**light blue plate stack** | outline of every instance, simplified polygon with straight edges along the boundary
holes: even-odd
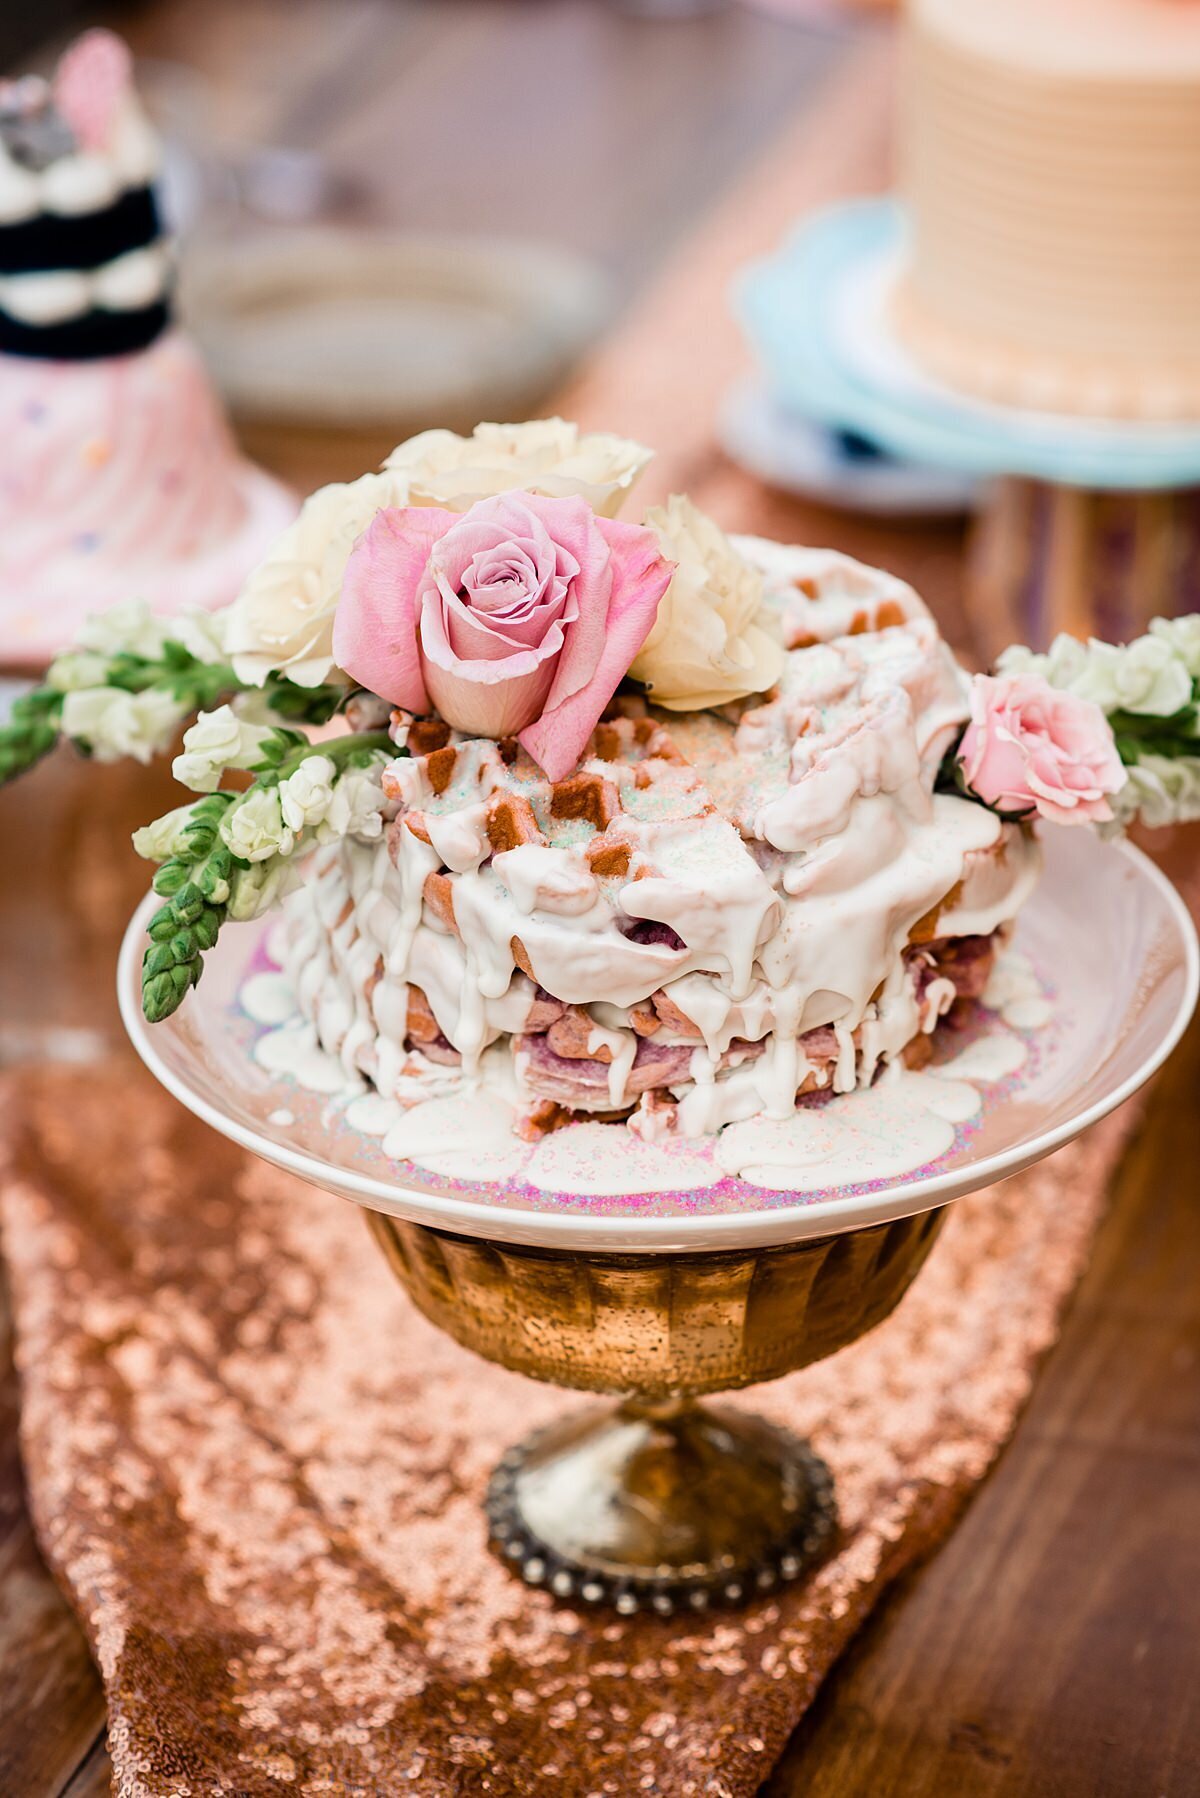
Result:
[[[891,298],[904,256],[903,210],[891,199],[845,203],[814,216],[772,257],[745,270],[737,285],[734,305],[762,366],[768,406],[776,417],[867,441],[901,466],[910,480],[918,470],[935,482],[957,479],[964,484],[999,475],[1021,475],[1065,486],[1129,491],[1179,488],[1200,482],[1200,422],[1165,425],[1072,417],[1009,407],[969,398],[923,372],[896,338],[891,322]],[[734,395],[725,422],[725,444],[740,460],[738,421],[748,402]],[[844,503],[858,503],[849,491]]]

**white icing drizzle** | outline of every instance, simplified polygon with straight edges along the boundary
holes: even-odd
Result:
[[[979,1113],[982,1087],[1009,1077],[1024,1065],[1029,1050],[1021,1038],[998,1026],[984,1033],[950,1060],[916,1073],[894,1066],[875,1085],[775,1119],[762,1114],[746,1069],[735,1069],[725,1080],[744,1114],[715,1135],[673,1132],[661,1113],[638,1111],[627,1125],[579,1123],[530,1145],[512,1130],[521,1095],[511,1056],[499,1045],[484,1054],[475,1073],[429,1066],[391,1099],[348,1080],[341,1062],[317,1048],[313,1028],[293,1012],[259,1041],[254,1058],[270,1072],[286,1073],[310,1091],[347,1100],[344,1116],[352,1129],[381,1140],[384,1155],[453,1179],[525,1182],[540,1190],[577,1195],[701,1190],[728,1173],[767,1190],[807,1192],[901,1177],[942,1156],[953,1143],[956,1127]],[[245,981],[239,999],[249,1015],[276,1018],[292,995],[284,976],[259,973]],[[591,1049],[619,1034],[596,1026],[588,1043]],[[290,1110],[271,1112],[268,1121],[281,1127],[295,1122]],[[699,1077],[681,1110],[714,1084]]]
[[[239,999],[243,1009],[252,1020],[260,1024],[277,1026],[296,1016],[297,1010],[295,992],[290,977],[282,973],[264,971],[251,976],[243,983],[239,993]]]
[[[994,1031],[980,1037],[948,1061],[931,1065],[928,1071],[931,1076],[944,1079],[970,1080],[986,1084],[998,1082],[1019,1071],[1028,1060],[1028,1047],[1019,1037],[1003,1031]]]
[[[587,1046],[589,1055],[594,1057],[601,1048],[608,1049],[610,1057],[608,1088],[610,1101],[614,1109],[619,1109],[625,1104],[628,1078],[634,1064],[638,1039],[632,1030],[608,1029],[594,1022],[588,1035]]]
[[[982,997],[984,1005],[998,1012],[1007,1024],[1016,1029],[1035,1030],[1046,1027],[1052,1015],[1052,1009],[1034,969],[1026,956],[1007,947],[997,958]]]
[[[611,1126],[600,1123],[582,1123],[566,1130],[554,1132],[537,1145],[521,1176],[539,1190],[577,1194],[624,1194],[702,1188],[712,1183],[716,1174],[708,1158],[692,1149],[669,1148],[624,1130],[619,1154],[614,1155]]]
[[[329,1095],[342,1094],[347,1091],[347,1076],[339,1061],[321,1049],[312,1026],[304,1023],[293,1023],[268,1033],[259,1039],[254,1048],[254,1060],[268,1072],[288,1075],[306,1090]]]
[[[377,1093],[367,1093],[353,1100],[346,1108],[345,1117],[349,1126],[367,1136],[384,1138],[404,1114],[404,1107],[395,1099],[386,1099]]]

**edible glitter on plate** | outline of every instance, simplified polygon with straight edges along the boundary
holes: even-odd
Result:
[[[1018,1095],[1035,1080],[1057,1044],[1059,1017],[1050,1028],[1023,1030],[1003,1024],[998,1012],[979,1006],[965,1028],[940,1030],[931,1071],[996,1041],[1020,1046],[1021,1066],[997,1079],[975,1078],[984,1091],[973,1115],[954,1121],[953,1137],[941,1153],[880,1177],[806,1185],[802,1175],[788,1174],[778,1186],[763,1184],[722,1171],[718,1162],[718,1138],[668,1138],[654,1145],[643,1144],[618,1125],[577,1124],[517,1150],[524,1169],[540,1158],[554,1168],[568,1163],[573,1190],[535,1182],[518,1170],[505,1180],[480,1180],[385,1155],[380,1136],[356,1127],[347,1114],[352,1106],[390,1108],[360,1076],[346,1075],[343,1091],[312,1092],[286,1073],[272,1078],[268,1122],[296,1147],[333,1136],[342,1162],[375,1178],[400,1177],[406,1186],[512,1210],[579,1214],[606,1219],[735,1215],[873,1194],[945,1171],[970,1147],[986,1115]],[[269,933],[262,934],[245,966],[237,1002],[230,1009],[231,1043],[251,1062],[261,1041],[282,1023]],[[863,1093],[842,1096],[816,1095],[798,1113],[829,1113],[826,1121],[838,1127],[851,1107],[880,1094],[879,1084]],[[650,1161],[645,1190],[612,1191],[613,1184],[629,1184],[629,1157]],[[256,1022],[241,1001],[254,984],[268,999],[269,1022]],[[922,1075],[902,1075],[915,1092],[940,1076],[928,1070]],[[619,1152],[624,1171],[619,1182],[605,1175],[605,1165]],[[1055,990],[1038,969],[1035,975],[1044,997],[1053,1003]],[[1027,992],[1032,971],[1022,957],[1018,964],[1022,989]],[[958,1092],[966,1081],[945,1082]],[[889,1125],[885,1111],[880,1120],[885,1134]],[[452,1140],[445,1159],[454,1159]],[[254,1069],[261,1084],[261,1062]]]

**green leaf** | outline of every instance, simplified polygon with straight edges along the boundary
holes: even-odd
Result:
[[[1167,717],[1119,710],[1109,714],[1109,723],[1113,730],[1118,754],[1125,765],[1134,765],[1143,755],[1152,754],[1173,759],[1196,754],[1196,732],[1200,708],[1193,702]]]
[[[312,688],[298,686],[281,673],[273,672],[268,676],[263,690],[268,706],[280,717],[292,722],[320,725],[328,722],[345,703],[356,689],[333,684]]]

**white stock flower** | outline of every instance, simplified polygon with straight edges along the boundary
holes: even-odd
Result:
[[[68,692],[63,701],[62,728],[65,735],[86,744],[99,762],[109,762],[129,757],[145,764],[169,746],[184,714],[173,696],[154,689],[132,694],[117,688],[99,687]]]
[[[1200,757],[1167,757],[1146,753],[1127,769],[1127,782],[1112,803],[1119,824],[1128,824],[1136,818],[1151,828],[1200,820]]]
[[[1173,618],[1157,618],[1152,621],[1149,628],[1153,636],[1168,643],[1182,662],[1193,679],[1200,679],[1200,612]]]
[[[1067,684],[1069,690],[1100,705],[1107,712],[1122,710],[1142,715],[1169,716],[1191,701],[1192,678],[1169,642],[1159,637],[1144,636],[1125,646],[1115,646],[1093,639],[1088,646],[1086,662],[1080,672]]]
[[[109,672],[110,658],[94,651],[76,650],[59,655],[52,663],[47,673],[47,685],[62,693],[104,686]]]
[[[188,804],[175,809],[147,825],[134,831],[131,840],[136,853],[145,859],[160,862],[167,860],[185,846],[183,831],[191,820],[192,806]]]
[[[222,662],[227,658],[226,637],[230,607],[226,606],[215,611],[193,606],[183,609],[174,617],[162,621],[165,637],[179,644],[199,661],[210,664]]]
[[[195,722],[183,735],[183,752],[176,757],[172,765],[173,776],[183,785],[196,792],[216,792],[226,768],[248,768],[258,760],[264,732],[256,726],[243,722],[227,703],[212,712],[201,712]]]
[[[407,497],[400,504],[441,506],[463,513],[479,500],[515,489],[552,497],[581,496],[599,516],[614,518],[634,483],[652,457],[652,452],[634,441],[605,433],[580,434],[577,425],[555,417],[511,425],[483,423],[468,438],[447,430],[428,430],[398,446],[386,459],[384,468],[404,480]]]
[[[280,783],[279,792],[283,816],[288,827],[297,834],[322,822],[328,813],[333,796],[337,770],[332,759],[322,754],[307,755],[293,773]]]
[[[1058,635],[1046,654],[1039,655],[1020,645],[1004,651],[996,663],[998,673],[1005,674],[1038,673],[1054,687],[1098,704],[1106,713],[1122,710],[1142,715],[1169,716],[1191,701],[1193,675],[1171,631],[1157,627],[1188,622],[1156,620],[1149,634],[1127,645],[1113,645],[1094,638],[1086,644],[1065,633]],[[1193,653],[1200,654],[1200,632]]]
[[[331,803],[325,818],[318,828],[318,841],[325,844],[350,835],[364,841],[376,840],[382,833],[385,798],[380,781],[380,764],[364,768],[348,768],[341,776],[334,787]]]
[[[221,820],[220,834],[226,845],[237,858],[251,862],[261,862],[276,854],[290,855],[294,844],[294,836],[283,820],[278,789],[254,787],[228,809]]]
[[[630,670],[632,677],[646,684],[652,702],[672,710],[699,710],[765,691],[778,680],[784,664],[784,648],[770,628],[771,614],[763,611],[763,574],[740,556],[718,525],[682,496],[674,495],[665,506],[648,510],[644,524],[655,532],[665,557],[677,566],[659,606],[655,621]]]
[[[287,892],[299,885],[300,875],[292,862],[280,857],[273,860],[261,860],[248,869],[234,869],[228,901],[228,914],[231,920],[241,922],[256,919],[271,910]]]
[[[113,605],[103,612],[90,615],[75,633],[75,646],[105,655],[125,653],[153,660],[159,657],[168,634],[167,622],[153,614],[148,603],[140,599],[131,598]]]
[[[227,612],[226,647],[238,678],[260,687],[272,671],[284,671],[298,686],[320,686],[333,674],[332,627],[346,564],[355,541],[382,507],[406,504],[403,483],[390,474],[371,474],[351,483],[335,483],[317,490],[305,502],[296,521],[288,527],[250,577]]]
[[[1054,640],[1048,652],[1040,654],[1023,645],[1015,645],[1005,650],[997,659],[996,672],[1003,675],[1030,673],[1039,675],[1054,687],[1069,690],[1087,664],[1089,645],[1066,633],[1060,633]]]

